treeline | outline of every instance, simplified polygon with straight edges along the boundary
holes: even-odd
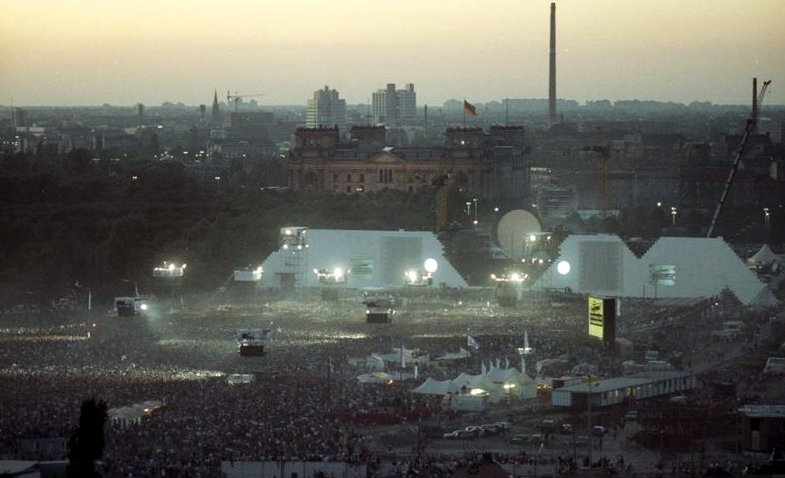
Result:
[[[87,152],[81,150],[60,158],[0,157],[0,299],[8,303],[32,300],[43,303],[55,299],[76,282],[91,289],[94,295],[111,297],[127,278],[143,287],[151,282],[152,268],[166,260],[188,263],[187,285],[190,290],[213,290],[224,283],[235,268],[259,263],[278,246],[278,228],[289,225],[302,225],[317,228],[434,230],[435,222],[435,190],[407,194],[391,191],[353,195],[276,191],[247,184],[243,177],[249,168],[231,168],[221,173],[221,179],[197,177],[181,163],[145,160],[111,162],[93,161]],[[462,217],[464,200],[457,191],[451,191],[451,217]]]

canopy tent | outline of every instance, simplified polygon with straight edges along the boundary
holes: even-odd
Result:
[[[463,372],[450,382],[449,393],[460,393],[463,388],[469,389],[474,387],[478,385],[483,379],[484,375],[473,375]]]
[[[521,372],[515,368],[493,368],[487,374],[484,381],[479,388],[488,387],[492,400],[498,401],[505,396],[523,399],[536,398],[536,384],[527,374]]]
[[[495,403],[506,397],[527,399],[536,397],[536,384],[530,377],[514,368],[493,368],[485,374],[473,375],[463,372],[453,379],[441,381],[429,378],[417,388],[411,390],[413,393],[443,395],[449,394],[454,395],[463,395],[481,390],[490,401]]]
[[[413,393],[433,395],[444,395],[448,393],[450,387],[451,381],[449,380],[439,381],[432,378],[428,378],[425,382],[418,387],[412,390]]]
[[[763,268],[780,264],[781,260],[771,249],[768,245],[764,244],[754,255],[748,258],[746,262],[748,267]]]
[[[107,411],[107,414],[110,422],[124,429],[132,425],[137,425],[141,423],[143,411],[138,408],[130,406],[125,407],[113,408]]]
[[[487,409],[490,399],[489,393],[484,391],[476,391],[472,393],[453,395],[450,400],[450,409],[458,411],[466,411],[470,412],[479,411],[483,411]]]

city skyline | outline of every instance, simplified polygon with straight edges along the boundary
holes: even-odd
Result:
[[[445,100],[467,98],[478,104],[508,98],[547,98],[550,1],[522,2],[495,0],[484,2],[403,0],[387,6],[359,0],[283,2],[141,1],[131,5],[83,0],[70,3],[70,11],[51,0],[28,2],[9,0],[0,4],[0,105],[12,106],[68,106],[158,104],[169,100],[193,105],[209,104],[214,92],[265,93],[256,99],[262,105],[300,105],[316,89],[328,83],[350,104],[366,104],[382,84],[415,83],[419,104],[441,105]],[[785,89],[776,84],[785,76],[785,36],[779,27],[785,4],[777,0],[763,0],[752,5],[738,0],[662,1],[564,0],[557,2],[557,43],[558,97],[580,101],[633,99],[677,102],[708,101],[717,104],[749,104],[752,77],[774,80],[765,104],[785,104]]]

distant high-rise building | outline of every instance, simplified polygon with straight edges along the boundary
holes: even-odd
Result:
[[[414,85],[411,83],[407,83],[403,90],[397,91],[399,120],[400,119],[401,123],[413,123],[416,118],[417,113],[416,108],[416,94],[414,90]]]
[[[214,99],[212,105],[210,121],[211,126],[216,127],[220,126],[221,123],[220,118],[220,110],[217,95],[217,89],[214,94]]]
[[[144,106],[141,102],[137,105],[138,113],[138,124],[140,127],[144,125]]]
[[[312,98],[307,100],[306,126],[310,128],[327,127],[332,127],[336,126],[341,130],[345,130],[346,126],[346,104],[345,100],[339,98],[339,92],[326,86],[323,89],[315,91]]]
[[[372,103],[373,119],[376,124],[383,124],[389,126],[398,126],[402,124],[411,124],[416,118],[416,96],[413,83],[406,84],[404,90],[396,90],[395,83],[388,83],[385,89],[381,89],[372,94]]]
[[[26,126],[26,110],[17,107],[12,109],[11,114],[11,123],[13,128],[23,127]]]

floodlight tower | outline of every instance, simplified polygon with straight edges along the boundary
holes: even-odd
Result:
[[[309,246],[307,233],[309,228],[300,226],[288,226],[280,229],[279,234],[279,240],[281,248],[285,255],[284,264],[286,268],[287,272],[283,273],[282,280],[285,286],[289,286],[293,287],[300,283],[304,278],[303,274],[307,267],[307,250]]]
[[[172,262],[164,261],[162,266],[158,266],[153,269],[153,277],[157,279],[159,283],[166,284],[170,289],[170,298],[174,299],[176,295],[179,299],[180,307],[184,306],[181,291],[182,279],[187,266],[185,263],[178,265]]]

